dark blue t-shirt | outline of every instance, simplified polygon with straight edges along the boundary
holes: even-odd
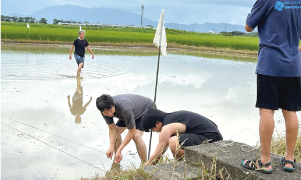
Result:
[[[246,24],[253,29],[257,26],[260,39],[258,55],[258,61],[256,70],[256,74],[260,74],[265,75],[281,77],[301,77],[301,59],[300,52],[298,48],[301,36],[301,0],[282,1],[276,0],[257,0],[246,20]]]

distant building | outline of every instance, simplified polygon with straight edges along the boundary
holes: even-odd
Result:
[[[108,24],[92,23],[65,23],[59,22],[58,25],[71,25],[86,26],[101,27],[105,27],[120,28],[141,28],[141,26],[133,25],[128,25],[112,24]],[[142,28],[152,28],[152,26],[151,25],[147,25]]]

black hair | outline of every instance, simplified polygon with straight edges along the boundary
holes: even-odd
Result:
[[[149,132],[149,129],[156,127],[156,123],[157,121],[162,122],[163,122],[164,119],[167,113],[164,112],[160,110],[156,109],[150,109],[143,115],[142,120],[142,126],[145,132]]]
[[[97,98],[96,103],[96,107],[97,107],[99,111],[103,112],[104,110],[108,110],[115,106],[114,100],[113,99],[110,95],[105,94],[101,95],[101,96]]]

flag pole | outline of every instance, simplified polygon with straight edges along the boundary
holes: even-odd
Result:
[[[154,98],[154,102],[153,107],[156,108],[156,104],[155,106],[156,100],[157,90],[158,80],[159,68],[160,58],[161,48],[162,34],[163,30],[163,26],[164,12],[162,15],[162,18],[160,18],[161,20],[161,29],[160,36],[159,47],[158,58],[157,67],[156,80],[155,91]],[[152,132],[151,130],[150,137],[149,145],[148,160],[150,157],[151,146],[152,136]]]

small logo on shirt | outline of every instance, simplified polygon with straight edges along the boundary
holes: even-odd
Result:
[[[274,7],[274,9],[278,11],[282,11],[284,7],[284,3],[280,2],[282,1],[277,1]]]

